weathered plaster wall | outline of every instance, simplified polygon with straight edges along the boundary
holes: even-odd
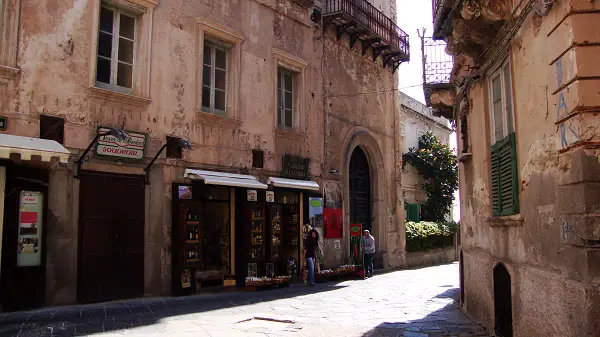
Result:
[[[311,158],[310,174],[315,177],[321,176],[323,145],[323,118],[320,33],[310,22],[307,10],[287,0],[159,1],[153,12],[152,43],[149,72],[149,105],[141,107],[95,97],[89,90],[89,79],[94,68],[91,62],[94,7],[91,0],[47,1],[42,5],[36,1],[22,0],[18,58],[19,75],[0,88],[2,114],[9,118],[7,133],[35,137],[39,137],[39,117],[42,113],[65,118],[65,144],[74,154],[73,159],[88,145],[99,125],[115,126],[128,130],[144,132],[149,136],[145,163],[119,164],[112,162],[84,164],[85,169],[138,174],[163,143],[167,135],[183,136],[192,143],[193,150],[185,152],[183,160],[165,160],[163,154],[152,169],[146,195],[145,294],[150,295],[170,294],[171,231],[170,184],[179,177],[182,167],[197,167],[240,171],[251,167],[252,149],[259,148],[265,151],[265,167],[261,172],[249,171],[261,176],[276,175],[281,169],[281,156],[287,153]],[[197,49],[199,19],[215,22],[242,35],[240,68],[239,72],[240,100],[239,114],[233,118],[220,118],[195,111],[200,92],[196,82],[196,71],[202,66]],[[76,300],[77,247],[78,225],[78,182],[72,178],[72,172],[64,170],[53,171],[50,186],[51,193],[48,271],[48,304],[72,303]],[[272,48],[278,48],[306,62],[304,89],[299,94],[306,100],[301,115],[303,128],[293,132],[276,132],[275,65]]]
[[[556,2],[548,17],[530,15],[510,45],[509,55],[512,69],[520,189],[519,193],[520,215],[491,221],[489,156],[490,142],[487,86],[482,82],[470,90],[468,97],[471,108],[468,114],[469,136],[473,158],[460,164],[461,215],[461,241],[464,254],[466,299],[465,310],[490,327],[494,327],[494,311],[492,274],[494,265],[502,260],[511,272],[514,332],[516,336],[597,336],[598,304],[592,302],[600,288],[596,271],[600,266],[597,256],[600,223],[596,214],[600,200],[598,193],[600,165],[598,158],[598,113],[600,81],[596,77],[590,54],[597,55],[593,46],[600,41],[600,27],[595,23],[600,17],[600,4],[573,0]]]
[[[397,78],[389,68],[383,69],[379,59],[374,63],[369,51],[367,55],[362,56],[358,45],[350,51],[347,37],[336,40],[333,30],[329,29],[325,35],[325,49],[323,69],[327,136],[326,140],[325,191],[327,207],[342,206],[344,213],[343,261],[337,263],[344,262],[348,255],[349,237],[347,226],[350,222],[349,203],[348,168],[352,151],[359,145],[365,152],[369,162],[371,176],[372,214],[373,232],[377,247],[376,264],[392,267],[398,267],[404,264],[404,246],[402,221],[402,201],[397,194],[400,190],[401,135],[398,109],[393,88],[397,88]],[[338,175],[328,174],[332,170],[338,170]]]

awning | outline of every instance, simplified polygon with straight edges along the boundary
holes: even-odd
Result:
[[[184,177],[194,179],[202,180],[205,184],[238,187],[262,189],[268,189],[267,185],[262,183],[256,178],[252,176],[220,172],[191,169],[186,169],[184,172]]]
[[[306,190],[319,191],[320,189],[319,185],[315,181],[299,180],[289,179],[285,178],[270,177],[267,182],[275,187],[287,188],[300,189]]]
[[[19,154],[22,160],[31,160],[32,156],[39,156],[43,162],[50,162],[52,158],[57,158],[62,163],[68,163],[70,152],[56,141],[44,139],[26,137],[4,134],[0,134],[0,158],[9,159],[11,154]]]

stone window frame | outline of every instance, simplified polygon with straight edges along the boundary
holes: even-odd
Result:
[[[198,118],[207,122],[212,122],[232,124],[228,122],[240,120],[240,96],[241,62],[242,43],[245,39],[242,34],[230,28],[204,18],[197,17],[197,50],[195,104],[195,108]],[[202,103],[203,73],[204,47],[206,40],[213,44],[218,45],[227,49],[226,108],[224,114],[216,114],[212,112],[203,110]]]
[[[273,58],[273,68],[272,72],[273,90],[272,88],[273,97],[272,101],[273,121],[276,132],[291,132],[304,135],[306,127],[306,114],[305,110],[307,105],[305,92],[306,78],[306,70],[309,63],[302,59],[275,47],[271,47]],[[294,73],[294,85],[293,90],[294,94],[293,111],[293,119],[292,128],[279,128],[278,117],[277,87],[279,72],[281,68]]]
[[[2,0],[0,3],[0,84],[8,83],[19,71],[17,64],[20,16],[21,0]]]
[[[90,6],[93,10],[93,16],[91,21],[90,54],[88,85],[91,96],[124,104],[143,107],[147,106],[150,102],[150,80],[152,37],[153,12],[158,4],[158,0],[90,0]],[[134,53],[135,63],[133,73],[133,88],[130,93],[125,93],[100,87],[96,82],[96,75],[100,12],[101,6],[107,6],[117,8],[136,16],[136,44]]]
[[[516,133],[514,94],[513,90],[514,86],[514,80],[512,73],[511,63],[508,56],[505,56],[494,66],[487,76],[488,97],[490,129],[490,140],[492,144],[496,143],[506,137],[511,133]],[[501,86],[502,112],[503,134],[500,140],[496,138],[494,106],[493,83],[493,78],[499,77]],[[509,102],[511,111],[510,113],[511,121],[508,121],[507,102]],[[507,74],[509,82],[507,87]]]

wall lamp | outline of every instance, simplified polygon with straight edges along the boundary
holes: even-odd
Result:
[[[79,179],[79,175],[82,163],[85,157],[92,147],[98,141],[100,137],[107,136],[112,136],[120,140],[124,140],[129,138],[123,130],[114,128],[108,128],[108,131],[102,133],[98,132],[98,133],[77,161],[76,164],[76,172],[74,176],[75,179]]]
[[[167,143],[163,145],[144,170],[145,172],[145,183],[149,185],[149,176],[148,174],[151,167],[156,160],[168,145],[168,143]],[[188,150],[192,149],[192,147],[190,143],[186,140],[181,138],[176,138],[176,146],[180,149],[184,149]]]

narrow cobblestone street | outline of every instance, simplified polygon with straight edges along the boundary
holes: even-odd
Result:
[[[0,317],[0,336],[67,336],[97,334],[104,336],[195,336],[203,337],[230,336],[388,336],[420,337],[433,336],[488,336],[483,329],[466,318],[458,309],[458,263],[446,265],[380,274],[369,280],[322,284],[315,287],[295,286],[285,289],[252,293],[240,292],[201,295],[182,298],[159,298],[125,301],[91,305],[44,309],[36,311],[4,314]]]

